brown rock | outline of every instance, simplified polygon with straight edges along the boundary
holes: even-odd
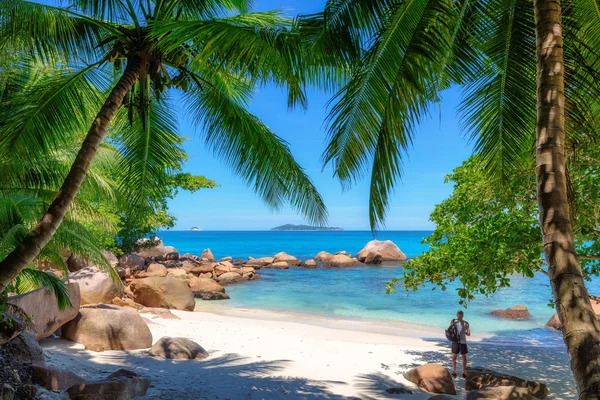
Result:
[[[38,365],[34,365],[32,368],[34,382],[39,385],[49,390],[60,391],[70,388],[71,386],[85,383],[85,379],[79,376],[73,372],[68,370],[51,367],[42,366]]]
[[[353,259],[346,255],[343,255],[339,254],[341,255],[336,255],[330,258],[326,265],[329,267],[339,268],[346,267],[352,267],[357,265],[358,263]]]
[[[247,262],[246,261],[245,266],[258,267],[263,267],[274,262],[274,258],[272,257],[264,257],[260,258],[249,258]]]
[[[239,259],[233,259],[232,262],[234,265],[239,266],[244,264],[245,262],[244,260],[237,258]]]
[[[200,257],[201,260],[205,260],[207,261],[214,262],[215,260],[215,258],[213,254],[210,249],[206,248],[208,249],[203,250],[203,251]]]
[[[195,295],[197,291],[198,292],[225,292],[225,289],[212,279],[200,278],[193,277],[190,282],[190,287],[192,291]]]
[[[495,310],[490,313],[502,318],[511,319],[528,319],[532,317],[525,305],[519,305],[503,310]]]
[[[180,259],[180,255],[179,252],[175,251],[172,251],[164,255],[164,259],[167,261],[174,260],[178,260]]]
[[[63,326],[62,333],[64,338],[82,344],[88,349],[94,351],[117,350],[131,350],[151,347],[152,341],[152,334],[142,319],[137,313],[123,309],[118,310],[103,308],[82,308],[76,318]]]
[[[513,386],[530,390],[533,396],[540,399],[547,397],[550,393],[545,384],[527,380],[514,376],[503,374],[499,372],[479,367],[467,368],[467,376],[465,384],[465,390],[477,390],[485,387],[508,386]]]
[[[175,247],[169,246],[165,246],[160,238],[146,238],[138,240],[138,245],[142,247],[139,251],[135,252],[135,254],[143,258],[147,258],[152,257],[158,258],[162,257],[164,259],[165,255],[172,252],[176,251]]]
[[[357,255],[357,260],[364,263],[368,255],[371,252],[380,253],[382,262],[399,261],[404,261],[408,258],[406,256],[392,241],[388,240],[384,241],[374,240],[369,242]]]
[[[213,273],[217,277],[228,272],[234,272],[235,268],[232,263],[226,262],[225,263],[221,263],[215,266]]]
[[[169,337],[162,337],[150,348],[149,353],[151,356],[169,359],[204,359],[209,356],[208,352],[195,342],[189,339],[179,337],[175,338]]]
[[[277,253],[274,257],[273,263],[275,264],[276,263],[285,262],[290,266],[297,266],[301,265],[301,261],[296,258],[296,257],[289,255],[284,252]]]
[[[195,303],[193,294],[190,288],[171,275],[166,277],[154,277],[136,280],[129,285],[132,292],[134,301],[148,307],[158,307],[190,311],[194,311]]]
[[[202,273],[198,275],[198,277],[203,278],[209,278],[207,279],[213,278],[213,273],[211,272],[207,272],[209,273]]]
[[[370,264],[372,265],[381,264],[383,261],[382,257],[380,253],[375,251],[370,251],[367,255],[364,261],[365,264]]]
[[[280,262],[275,262],[271,264],[264,267],[264,268],[279,269],[289,269],[290,265],[288,262],[284,261],[278,261]]]
[[[472,390],[467,393],[466,400],[532,400],[533,397],[529,389],[512,386],[501,386],[497,387],[486,387],[480,390]]]
[[[33,319],[29,325],[29,330],[35,335],[38,340],[48,337],[64,324],[76,317],[79,311],[81,301],[80,296],[79,283],[73,282],[66,285],[72,305],[72,307],[60,310],[54,294],[47,288],[42,288],[20,295],[9,297],[7,303],[17,306]]]
[[[226,285],[238,283],[244,280],[243,276],[235,272],[226,272],[218,277],[217,279],[220,284]]]
[[[200,299],[209,301],[216,300],[225,300],[230,299],[230,296],[225,293],[221,292],[195,292],[194,295],[196,298],[200,298]]]
[[[101,252],[109,262],[113,268],[117,267],[117,266],[119,263],[119,261],[115,255],[111,252],[107,250],[102,250]]]
[[[317,268],[318,266],[315,260],[310,259],[310,260],[305,261],[304,264],[305,268]]]
[[[228,261],[229,262],[233,263],[233,257],[229,256],[227,257],[225,257],[221,258],[220,262]]]
[[[441,365],[430,363],[412,369],[405,373],[404,377],[424,390],[429,392],[436,393],[455,395],[456,391],[452,377],[449,371]]]
[[[253,273],[256,271],[255,268],[246,266],[245,267],[235,268],[235,271],[233,272],[237,272],[241,274]]]
[[[152,263],[148,266],[147,271],[149,273],[159,273],[161,277],[162,276],[166,276],[168,272],[167,268],[163,265],[158,263]]]
[[[12,359],[17,360],[23,364],[30,364],[45,365],[45,359],[43,351],[38,342],[34,334],[28,331],[23,331],[7,343],[2,346],[3,353]]]
[[[143,270],[145,266],[145,262],[143,258],[137,255],[133,254],[128,254],[120,257],[118,266],[124,269],[128,268],[132,271],[138,271]]]
[[[117,297],[113,299],[112,304],[116,305],[120,307],[129,307],[136,310],[140,310],[140,309],[144,308],[144,306],[140,304],[136,303],[130,299],[122,299]]]
[[[116,282],[109,276],[95,267],[88,267],[71,274],[69,278],[71,282],[79,284],[81,304],[110,303],[114,297],[120,297],[123,293],[123,288],[121,282]]]
[[[320,251],[315,257],[315,260],[323,262],[328,262],[333,256],[334,255],[324,251]]]
[[[68,258],[66,262],[69,271],[71,272],[75,272],[80,270],[94,265],[82,257],[78,255],[74,254],[71,254]]]
[[[219,264],[211,262],[207,262],[209,263],[203,263],[194,267],[190,272],[198,275],[204,273],[211,273],[212,275],[214,268]]]
[[[144,396],[151,383],[149,379],[145,378],[134,372],[121,369],[108,376],[106,380],[92,381],[72,386],[66,392],[71,400],[129,400],[135,397]]]
[[[193,269],[200,265],[196,262],[192,260],[184,260],[179,267],[185,270],[186,272],[191,273]]]

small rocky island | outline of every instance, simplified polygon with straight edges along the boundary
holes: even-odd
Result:
[[[321,227],[317,226],[303,225],[286,224],[276,227],[269,229],[272,231],[342,231],[345,229],[338,227]]]
[[[201,231],[201,229],[197,227],[196,227],[189,228],[189,231]]]

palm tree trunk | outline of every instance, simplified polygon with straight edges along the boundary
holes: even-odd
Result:
[[[537,46],[537,120],[536,133],[537,141],[536,164],[537,192],[544,251],[557,312],[562,325],[564,340],[570,357],[572,370],[580,399],[600,399],[600,327],[590,303],[589,296],[584,284],[583,274],[576,254],[572,228],[571,211],[567,191],[567,176],[565,160],[565,146],[564,107],[565,102],[564,83],[563,46],[560,0],[534,0]]]
[[[64,182],[52,203],[37,225],[23,240],[0,264],[0,292],[1,294],[10,283],[39,253],[50,240],[62,222],[78,191],[85,177],[89,167],[111,122],[127,94],[139,78],[141,62],[136,56],[128,61],[126,69],[116,85],[112,90],[93,122],[85,138],[74,162]]]

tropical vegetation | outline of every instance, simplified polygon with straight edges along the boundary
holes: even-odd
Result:
[[[55,196],[34,226],[9,247],[0,263],[0,293],[25,269],[31,264],[57,233],[76,205],[76,197],[104,147],[110,147],[119,154],[118,164],[110,175],[127,201],[128,208],[104,207],[99,210],[123,231],[121,245],[129,249],[135,239],[157,225],[168,225],[173,222],[164,214],[165,200],[179,187],[214,187],[213,182],[178,174],[184,155],[174,102],[186,104],[186,113],[197,126],[207,145],[273,208],[278,209],[287,201],[312,223],[321,224],[327,219],[322,199],[301,167],[295,162],[287,145],[246,108],[256,86],[270,82],[288,89],[289,105],[305,104],[302,77],[297,62],[298,28],[277,12],[248,13],[249,2],[244,0],[216,0],[202,1],[172,0],[139,2],[123,1],[73,0],[61,7],[20,0],[7,0],[0,3],[0,54],[15,54],[12,64],[20,71],[37,66],[60,71],[20,90],[21,95],[11,100],[10,112],[0,129],[0,155],[19,154],[30,160],[39,159],[68,145],[79,144],[79,149]]]
[[[329,0],[324,11],[326,31],[349,32],[364,50],[354,61],[350,77],[334,98],[328,121],[329,143],[323,156],[325,164],[331,163],[336,175],[346,187],[370,172],[369,216],[373,230],[383,223],[394,185],[402,173],[402,159],[410,146],[417,127],[446,88],[460,84],[465,94],[461,108],[465,128],[470,134],[484,169],[502,186],[513,172],[521,170],[535,158],[536,194],[545,261],[580,399],[600,399],[600,326],[591,307],[575,245],[568,188],[567,151],[584,138],[597,135],[600,88],[597,84],[600,72],[600,4],[595,0],[405,0]]]

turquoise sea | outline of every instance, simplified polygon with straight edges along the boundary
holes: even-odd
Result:
[[[386,295],[385,291],[386,281],[402,275],[402,266],[365,266],[346,269],[318,269],[310,270],[300,267],[287,270],[261,269],[262,280],[227,287],[231,300],[219,302],[218,307],[252,308],[313,315],[328,318],[370,320],[384,322],[402,322],[444,329],[460,307],[456,292],[457,284],[451,284],[446,292],[426,286],[415,292],[406,292],[399,286],[397,294]],[[355,255],[373,237],[371,231],[293,232],[255,231],[166,231],[159,234],[165,244],[176,247],[180,253],[200,254],[204,248],[210,248],[217,259],[226,256],[237,258],[271,256],[282,251],[302,259],[312,258],[320,251],[335,252],[345,250]],[[563,345],[560,334],[543,327],[555,311],[547,306],[552,295],[547,276],[540,275],[530,279],[518,276],[513,277],[511,286],[488,298],[479,297],[465,309],[465,319],[470,322],[473,332],[491,336],[488,340],[510,343],[524,343],[548,345]],[[427,250],[421,239],[429,235],[429,231],[386,231],[379,233],[377,239],[394,241],[410,259]],[[524,303],[534,317],[526,321],[513,321],[500,319],[488,313],[494,309],[505,308]],[[588,289],[593,293],[600,293],[600,283],[591,282]],[[216,305],[201,301],[200,305],[211,309]]]

